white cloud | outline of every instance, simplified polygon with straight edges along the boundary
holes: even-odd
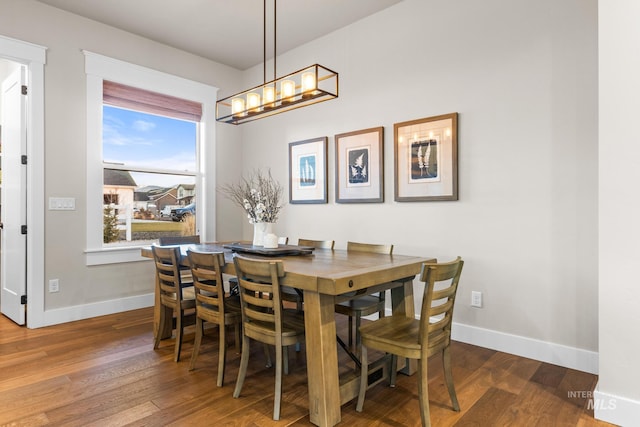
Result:
[[[116,120],[106,120],[103,124],[103,144],[108,145],[124,146],[137,145],[152,145],[152,141],[145,138],[135,137],[126,135],[121,131],[124,127],[122,123]]]
[[[137,120],[133,122],[133,129],[138,131],[145,132],[149,131],[155,128],[156,124],[152,122],[141,120]]]

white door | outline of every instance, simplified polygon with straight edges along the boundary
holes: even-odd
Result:
[[[25,66],[20,66],[3,82],[0,96],[2,103],[1,114],[1,155],[2,175],[0,193],[0,221],[2,225],[0,234],[1,244],[0,278],[1,284],[0,311],[19,325],[25,325],[26,307],[21,299],[26,296],[26,234],[23,234],[22,226],[26,226],[26,166],[22,164],[22,157],[26,149],[26,96],[21,93],[25,78]]]

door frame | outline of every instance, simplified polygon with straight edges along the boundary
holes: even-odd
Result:
[[[45,215],[44,168],[44,68],[46,61],[46,47],[0,35],[0,57],[25,65],[27,69],[27,80],[28,92],[26,117],[27,123],[27,133],[26,150],[27,160],[27,238],[26,272],[27,310],[26,320],[28,328],[37,328],[46,325],[45,317],[44,294],[45,285],[44,274],[44,219]]]

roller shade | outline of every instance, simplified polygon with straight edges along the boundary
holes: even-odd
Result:
[[[105,80],[103,82],[103,103],[113,106],[128,109],[185,120],[199,122],[202,115],[202,105],[196,102],[141,89]]]

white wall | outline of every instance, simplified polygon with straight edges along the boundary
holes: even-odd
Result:
[[[493,342],[484,339],[484,345],[504,348],[530,344],[542,359],[590,371],[597,371],[597,225],[597,4],[595,0],[516,2],[507,0],[467,1],[407,0],[278,58],[278,76],[317,62],[341,73],[339,99],[243,125],[243,168],[268,167],[283,184],[288,184],[288,143],[329,135],[329,205],[287,205],[275,232],[296,241],[299,237],[335,239],[337,248],[344,248],[347,240],[394,243],[395,253],[434,256],[444,261],[460,254],[466,261],[455,316],[458,338],[473,341],[489,329]],[[459,202],[394,203],[393,123],[447,113],[459,112]],[[333,135],[382,125],[385,129],[385,202],[381,204],[335,204],[335,155]],[[485,307],[481,309],[470,308],[470,290],[483,291]],[[246,87],[262,82],[261,66],[246,72]],[[245,238],[252,230],[245,224]]]
[[[132,299],[142,301],[153,293],[153,267],[151,262],[86,267],[84,254],[86,243],[86,85],[83,49],[218,87],[238,86],[240,79],[238,71],[202,58],[59,10],[31,0],[0,0],[0,35],[48,47],[45,71],[45,197],[75,197],[76,211],[45,211],[45,284],[37,284],[36,292],[44,293],[46,322],[58,322],[126,309]],[[217,166],[215,172],[218,180],[241,175],[238,168],[240,131],[219,125],[216,151],[210,150],[210,155],[215,156]],[[210,215],[207,220],[217,220],[218,238],[231,238],[240,232],[239,224],[227,220],[237,214],[223,198],[220,202],[218,215]],[[48,279],[59,278],[60,292],[52,294],[44,291]]]
[[[640,43],[640,4],[634,0],[612,0],[599,2],[599,178],[599,224],[600,247],[599,298],[600,372],[597,396],[602,406],[596,413],[597,418],[625,426],[640,425],[640,367],[638,363],[640,314],[637,303],[640,299],[637,270],[640,253],[640,228],[635,225],[640,217],[640,205],[637,187],[640,180],[640,170],[635,163],[640,153],[640,129],[635,125],[640,111],[640,58],[637,54],[637,48]]]

